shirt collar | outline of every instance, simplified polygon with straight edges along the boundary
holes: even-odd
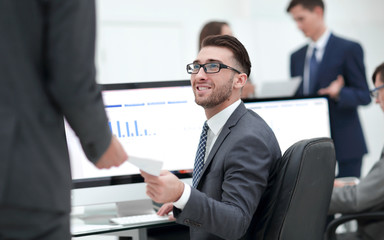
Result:
[[[208,120],[207,121],[209,128],[215,135],[217,135],[223,127],[224,125],[235,110],[240,104],[241,102],[240,98],[239,100],[238,100],[229,106],[212,117]]]
[[[316,42],[312,41],[311,40],[309,45],[311,49],[315,48],[321,51],[324,49],[330,37],[331,33],[331,31],[327,28],[325,32],[322,35]]]

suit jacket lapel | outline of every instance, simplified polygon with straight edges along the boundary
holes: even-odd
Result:
[[[196,184],[198,185],[200,181],[203,177],[205,173],[206,170],[219,149],[223,142],[230,133],[231,132],[231,128],[236,125],[241,116],[245,114],[247,110],[243,102],[241,102],[241,103],[235,110],[224,125],[223,128],[214,144],[209,154],[201,174],[201,176],[198,183]]]
[[[295,71],[297,71],[292,75],[297,76],[301,76],[302,78],[302,80],[298,89],[296,93],[296,95],[301,96],[303,95],[303,85],[304,71],[306,59],[306,54],[308,47],[308,45],[307,45],[299,51],[295,61],[297,61],[297,63],[295,67]]]

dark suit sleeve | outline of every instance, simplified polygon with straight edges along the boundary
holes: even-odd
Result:
[[[95,3],[91,0],[64,0],[62,1],[48,1],[46,7],[49,8],[47,20],[47,49],[46,61],[49,71],[44,74],[48,75],[46,84],[49,93],[58,107],[64,114],[67,120],[80,139],[81,143],[86,154],[89,159],[95,163],[109,145],[111,138],[111,134],[107,124],[107,120],[101,95],[95,81],[95,67],[94,63],[95,45]]]
[[[345,82],[345,86],[341,90],[339,99],[338,106],[344,108],[355,108],[360,105],[366,105],[370,103],[371,99],[369,93],[366,77],[365,67],[363,62],[364,56],[362,47],[358,43],[350,42],[346,53],[345,58],[343,65],[343,74]]]

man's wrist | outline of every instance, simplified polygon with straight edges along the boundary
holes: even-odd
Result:
[[[179,185],[177,189],[177,193],[178,192],[176,200],[173,202],[177,202],[182,196],[184,192],[184,187],[185,189],[184,183],[181,181],[179,181],[179,182],[178,186]]]
[[[184,183],[183,184],[183,190],[182,194],[178,200],[173,203],[173,205],[177,208],[182,210],[185,206],[189,199],[191,192],[191,188],[188,184]]]

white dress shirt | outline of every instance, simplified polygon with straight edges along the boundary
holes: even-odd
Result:
[[[235,102],[206,121],[209,127],[207,134],[206,152],[205,154],[204,161],[205,163],[213,146],[223,127],[229,118],[235,110],[240,104],[241,100],[240,99]],[[179,200],[173,203],[174,206],[182,210],[188,201],[190,196],[191,190],[191,186],[185,183],[184,184],[184,190],[182,195]]]

